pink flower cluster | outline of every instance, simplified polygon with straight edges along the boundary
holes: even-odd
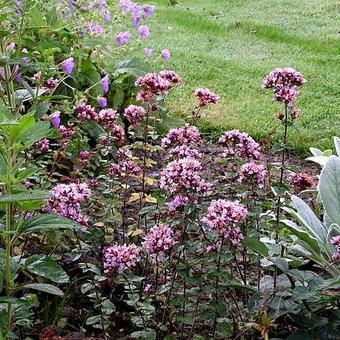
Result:
[[[170,70],[162,70],[159,74],[162,78],[167,80],[172,84],[180,84],[182,81],[181,77],[175,72]]]
[[[175,195],[175,197],[170,201],[169,206],[169,211],[172,213],[174,213],[179,210],[182,209],[190,203],[190,201],[188,197],[184,195]]]
[[[187,146],[191,144],[197,144],[201,142],[201,138],[200,133],[197,127],[195,126],[191,126],[190,124],[186,124],[186,125],[180,128],[178,128],[170,129],[166,136],[162,139],[161,144],[162,148],[166,150],[180,146],[186,145]]]
[[[142,170],[140,166],[131,160],[125,160],[123,161],[122,161],[118,164],[112,164],[109,166],[109,170],[108,172],[109,176],[114,177],[118,177],[127,178],[131,176],[139,176],[142,174]]]
[[[43,87],[44,88],[51,90],[53,90],[57,87],[59,82],[58,83],[58,79],[50,78],[48,80],[44,82]]]
[[[145,113],[146,113],[143,107],[135,105],[131,105],[127,107],[124,112],[124,116],[125,116],[132,126],[135,126],[141,122],[145,117]]]
[[[292,107],[297,98],[298,94],[296,87],[300,87],[306,83],[306,81],[301,73],[292,68],[277,68],[268,74],[265,78],[263,82],[263,88],[267,89],[274,88],[274,98],[276,101],[280,101],[284,102]]]
[[[70,184],[59,184],[53,188],[51,197],[49,199],[44,211],[54,214],[59,214],[65,217],[67,217],[87,227],[89,221],[87,216],[83,215],[81,211],[81,203],[87,199],[91,197],[91,190],[86,183],[72,183]]]
[[[98,116],[94,108],[90,105],[85,103],[86,102],[83,102],[76,104],[75,109],[78,114],[77,117],[79,120],[79,121],[83,122],[86,120],[91,120],[98,121]]]
[[[199,101],[198,105],[199,107],[203,107],[210,103],[215,104],[217,104],[220,99],[220,97],[206,88],[197,88],[195,91],[195,95],[198,97]]]
[[[90,162],[90,156],[91,156],[89,151],[80,151],[77,161],[80,164],[84,166],[89,164]]]
[[[160,74],[154,73],[149,73],[144,76],[137,79],[135,83],[136,86],[141,88],[137,95],[137,99],[144,102],[151,102],[154,98],[154,97],[159,95],[166,96],[168,95],[169,91],[173,86],[178,84],[180,78],[175,72],[171,71],[166,71],[166,73],[162,72]],[[171,74],[171,77],[168,75]]]
[[[315,187],[315,182],[312,176],[309,175],[305,173],[297,173],[293,175],[292,179],[292,183],[295,189],[299,191],[305,190],[308,189]]]
[[[241,183],[253,185],[257,185],[259,188],[263,188],[267,174],[267,171],[263,165],[257,164],[253,162],[248,162],[250,163],[246,163],[240,168],[239,175],[239,182]]]
[[[66,126],[61,125],[59,128],[59,132],[63,139],[69,139],[73,138],[76,134],[77,133],[75,127],[71,126],[66,127]]]
[[[333,256],[333,260],[336,261],[340,261],[340,235],[333,237],[330,242],[335,248],[335,252]]]
[[[233,246],[239,246],[240,242],[243,238],[243,235],[241,231],[236,225],[241,221],[245,219],[248,213],[246,207],[238,202],[233,202],[221,199],[214,201],[212,201],[208,209],[208,213],[205,218],[202,220],[206,223],[210,230],[216,231],[226,239],[230,241]]]
[[[219,143],[226,148],[224,151],[224,156],[228,157],[231,156],[237,156],[248,159],[258,159],[261,154],[261,149],[259,144],[250,136],[246,133],[238,130],[231,130],[224,133],[219,139]]]
[[[115,110],[108,108],[110,109],[104,109],[99,112],[98,117],[98,121],[104,125],[105,129],[110,130],[114,129],[115,125],[115,121],[118,119],[119,115]]]
[[[175,159],[183,158],[187,157],[192,158],[199,159],[203,156],[202,155],[198,150],[186,145],[182,145],[169,149],[169,151],[170,155]]]
[[[194,193],[209,194],[211,191],[211,184],[207,183],[200,175],[199,171],[201,171],[202,167],[200,162],[194,159],[190,158],[184,158],[176,160],[169,163],[165,169],[161,172],[160,185],[161,189],[168,190],[172,194],[186,193],[186,196],[189,192]]]
[[[141,249],[134,244],[128,245],[125,244],[121,245],[117,244],[113,244],[113,245],[107,248],[104,253],[104,271],[105,275],[110,275],[115,272],[119,274],[123,274],[126,270],[131,268],[135,266],[140,260],[140,255]]]
[[[148,253],[152,259],[156,259],[158,260],[164,257],[165,253],[173,247],[176,242],[173,236],[173,230],[169,227],[162,224],[153,226],[144,239],[143,245]]]
[[[37,147],[38,147],[40,152],[43,153],[45,153],[49,151],[50,149],[49,140],[47,139],[43,139],[37,142]]]

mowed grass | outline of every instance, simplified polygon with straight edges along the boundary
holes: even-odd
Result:
[[[276,67],[293,67],[302,72],[308,82],[301,91],[297,106],[302,110],[302,114],[296,125],[290,130],[290,142],[296,151],[306,153],[310,145],[322,148],[332,147],[332,136],[340,134],[340,4],[337,0],[182,0],[178,5],[170,6],[167,0],[144,1],[156,5],[155,17],[149,22],[151,33],[150,39],[143,43],[143,47],[151,47],[159,51],[163,48],[170,48],[173,58],[165,65],[179,73],[183,79],[183,84],[173,92],[168,102],[171,112],[184,117],[188,115],[195,104],[193,92],[196,87],[207,87],[221,96],[221,104],[210,107],[206,112],[200,125],[207,131],[220,131],[236,128],[247,132],[257,138],[268,137],[279,125],[275,114],[282,109],[282,104],[272,101],[272,91],[261,89],[263,77]],[[140,49],[136,54],[141,54]]]

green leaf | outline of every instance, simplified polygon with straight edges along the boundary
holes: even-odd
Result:
[[[294,207],[298,212],[297,216],[302,224],[324,245],[327,239],[327,234],[326,230],[320,221],[316,216],[310,207],[302,200],[298,196],[292,195],[291,199]]]
[[[28,147],[32,145],[38,141],[44,138],[48,135],[50,128],[50,122],[48,121],[39,121],[35,123],[33,127],[29,129],[24,133],[22,135],[20,138],[20,142],[24,144],[25,147]]]
[[[232,335],[233,333],[231,326],[228,323],[224,322],[223,323],[219,323],[217,326],[217,332],[224,337],[228,337]]]
[[[76,222],[63,216],[46,214],[48,215],[40,215],[27,220],[23,223],[19,231],[22,234],[29,234],[33,232],[41,231],[45,231],[59,229],[74,229],[76,230],[81,229],[82,226]]]
[[[309,232],[302,229],[295,223],[289,220],[282,220],[281,222],[285,224],[285,225],[293,234],[299,238],[299,240],[303,241],[303,245],[309,252],[314,253],[320,254],[320,247],[317,239],[310,233]]]
[[[39,255],[34,255],[29,257],[25,260],[25,264],[28,271],[36,275],[40,276],[49,280],[55,283],[60,283],[60,284],[69,282],[69,278],[65,271],[61,268],[59,264],[50,258],[44,255],[43,256]]]
[[[333,223],[340,225],[340,158],[335,156],[331,156],[325,165],[320,175],[319,190],[324,207],[327,215]]]
[[[20,193],[2,196],[0,198],[0,203],[13,203],[26,201],[30,201],[43,200],[48,198],[50,194],[46,191],[38,190],[33,191],[21,192]]]
[[[97,316],[93,316],[86,319],[86,325],[92,325],[100,322],[101,320],[101,315],[95,315]]]
[[[242,242],[245,246],[249,248],[255,252],[263,256],[264,257],[268,256],[268,252],[269,250],[265,244],[256,238],[248,237],[246,237]]]
[[[144,76],[146,73],[151,71],[150,68],[149,64],[146,63],[137,58],[131,58],[133,59],[123,61],[117,64],[114,73],[117,75],[126,73],[133,76],[137,78],[140,77]]]
[[[131,337],[136,339],[151,340],[155,340],[156,338],[156,331],[154,330],[149,329],[149,330],[138,331],[134,332],[130,335]]]
[[[59,288],[55,286],[50,284],[40,283],[34,283],[30,284],[27,284],[23,286],[23,288],[30,289],[38,290],[39,291],[46,292],[46,293],[58,296],[63,296],[64,294]]]

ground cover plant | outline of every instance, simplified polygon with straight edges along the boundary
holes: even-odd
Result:
[[[192,90],[192,106],[185,120],[171,114],[167,103],[186,80],[168,67],[173,52],[166,46],[143,46],[152,31],[151,19],[157,7],[128,0],[115,1],[30,1],[5,1],[1,6],[0,57],[0,182],[1,186],[0,261],[0,339],[260,339],[337,339],[340,327],[339,301],[340,245],[340,183],[339,138],[334,138],[336,154],[314,148],[310,159],[322,167],[307,165],[290,153],[290,137],[294,127],[304,114],[301,94],[308,89],[304,72],[290,67],[267,69],[257,86],[264,102],[273,101],[272,116],[279,128],[274,140],[257,140],[245,131],[234,129],[223,131],[216,139],[203,135],[199,128],[202,118],[220,103],[222,95],[206,88],[204,83]],[[143,53],[151,62],[136,59],[119,60],[126,50]]]

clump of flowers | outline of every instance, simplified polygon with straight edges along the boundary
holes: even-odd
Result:
[[[292,176],[292,183],[294,187],[297,191],[301,191],[315,187],[315,182],[312,176],[309,175],[305,173],[297,173]]]
[[[174,212],[178,211],[186,206],[190,203],[190,201],[188,197],[184,195],[176,195],[169,203],[169,211],[172,213],[176,213]]]
[[[172,248],[176,242],[173,236],[173,230],[169,227],[162,224],[153,226],[144,239],[143,245],[148,253],[152,259],[160,259],[164,257],[164,254]]]
[[[246,163],[240,168],[239,175],[239,182],[242,183],[259,186],[257,187],[262,188],[263,188],[267,174],[267,171],[263,165],[257,164],[253,162],[248,162],[250,163]]]
[[[59,184],[53,188],[51,196],[48,200],[48,203],[44,210],[53,214],[59,214],[65,217],[67,217],[85,226],[88,226],[89,219],[81,211],[81,203],[91,197],[91,190],[86,183],[73,183],[69,184]]]
[[[258,159],[261,154],[261,149],[259,144],[250,136],[246,133],[238,130],[231,130],[226,132],[220,137],[219,142],[221,145],[225,147],[224,154],[225,157],[233,156],[237,156],[248,159]]]
[[[37,146],[39,150],[41,153],[45,153],[49,151],[50,149],[49,140],[47,139],[43,139],[37,142]]]
[[[340,235],[333,237],[330,241],[330,242],[335,248],[335,252],[333,256],[333,260],[336,261],[340,261]]]
[[[198,159],[202,157],[202,155],[198,150],[186,145],[180,145],[182,146],[177,146],[168,150],[171,156],[175,159],[183,158],[187,157],[194,158]]]
[[[105,129],[110,130],[111,130],[114,128],[115,124],[115,122],[119,116],[117,112],[118,111],[116,111],[112,109],[104,109],[100,111],[98,115],[98,121],[104,125]]]
[[[162,71],[164,72],[159,74],[155,73],[149,73],[144,76],[137,79],[135,83],[136,86],[141,88],[137,95],[137,99],[144,102],[151,102],[155,97],[160,95],[163,96],[167,96],[171,88],[176,85],[180,82],[180,78],[175,72],[171,71]]]
[[[186,145],[187,146],[191,144],[197,144],[201,142],[201,138],[200,133],[197,127],[195,126],[191,126],[190,124],[186,124],[186,125],[180,128],[178,128],[170,129],[166,136],[162,139],[161,144],[162,148],[166,150],[180,146]]]
[[[124,112],[124,116],[125,116],[132,126],[135,126],[141,122],[145,117],[145,113],[146,113],[144,108],[140,106],[135,105],[131,105],[127,107]]]
[[[203,220],[207,225],[209,229],[218,232],[225,239],[230,241],[233,246],[239,246],[240,242],[243,238],[243,235],[237,224],[241,221],[245,219],[248,213],[246,207],[238,202],[233,202],[221,199],[212,201],[208,209],[208,213]]]
[[[94,108],[90,105],[85,103],[86,102],[83,102],[76,104],[75,109],[78,115],[77,114],[77,119],[78,117],[79,121],[83,122],[86,120],[92,120],[96,121],[98,120],[98,116]]]
[[[117,164],[112,164],[109,166],[109,170],[108,172],[110,177],[122,177],[139,176],[142,174],[142,170],[140,166],[131,160],[125,160]]]
[[[77,161],[80,164],[84,166],[89,164],[90,162],[90,158],[91,156],[89,151],[81,151],[79,154]]]
[[[199,101],[198,105],[199,107],[203,107],[210,103],[213,104],[217,104],[220,99],[220,97],[206,88],[197,88],[195,91],[195,95],[197,96]]]
[[[57,87],[59,83],[58,79],[50,78],[48,80],[44,82],[43,87],[44,88],[51,90],[53,90]]]
[[[165,169],[161,172],[160,185],[161,189],[167,190],[173,194],[186,193],[190,191],[193,193],[209,194],[211,190],[211,184],[207,183],[200,175],[199,171],[201,171],[202,167],[200,162],[194,159],[190,158],[183,158],[181,159],[175,160],[169,163]]]
[[[124,245],[114,244],[107,248],[104,253],[104,271],[105,275],[110,275],[115,272],[121,275],[127,270],[135,266],[140,260],[140,248],[133,244],[129,245],[123,244]]]
[[[306,83],[306,81],[301,73],[292,68],[277,68],[268,74],[265,78],[263,82],[263,88],[267,89],[274,88],[274,100],[284,102],[289,106],[293,106],[297,98],[298,94],[297,87],[300,87]]]

